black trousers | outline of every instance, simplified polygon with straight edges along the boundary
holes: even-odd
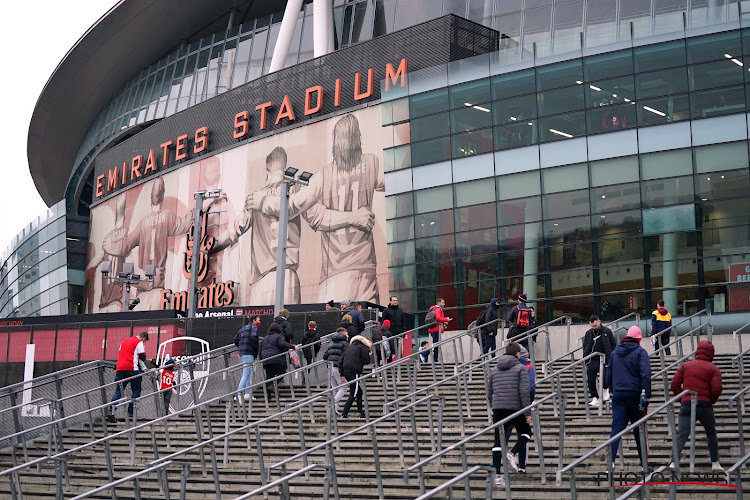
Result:
[[[513,453],[518,453],[519,457],[518,463],[520,468],[525,468],[527,457],[527,449],[526,445],[531,438],[532,432],[530,425],[526,422],[526,418],[523,414],[512,419],[510,423],[506,424],[506,429],[510,425],[514,425],[520,434],[518,441],[511,451]],[[494,446],[492,450],[493,464],[498,474],[502,474],[502,451],[500,435],[500,427],[494,428]],[[519,410],[493,409],[493,423],[499,422]]]
[[[698,402],[696,409],[696,420],[702,424],[707,435],[710,458],[712,462],[718,462],[718,442],[716,430],[715,419],[712,405],[706,402]],[[689,438],[691,422],[690,410],[691,408],[690,402],[681,404],[679,415],[678,438],[677,447],[678,459],[685,445]]]
[[[671,331],[669,331],[663,334],[662,334],[657,337],[657,344],[656,349],[660,348],[670,342],[670,337]],[[664,352],[668,355],[671,355],[671,349],[670,347],[666,347]]]
[[[357,410],[359,414],[363,414],[362,393],[362,389],[359,381],[351,383],[354,380],[361,374],[346,371],[344,374],[345,379],[350,382],[349,389],[349,395],[342,412],[342,416],[347,416],[355,400],[357,404]]]
[[[266,377],[266,392],[270,394],[272,389],[274,385],[274,381],[270,380],[277,376],[282,375],[287,371],[285,365],[279,364],[270,364],[268,365],[264,365],[264,369]],[[275,381],[277,388],[280,383],[281,378]]]
[[[586,367],[587,375],[587,379],[589,391],[592,397],[598,398],[599,396],[597,388],[597,375],[599,374],[599,370],[600,364],[598,358],[593,358],[589,362]],[[607,388],[605,380],[604,373],[600,374],[603,378],[603,389]],[[606,372],[606,365],[605,370]]]

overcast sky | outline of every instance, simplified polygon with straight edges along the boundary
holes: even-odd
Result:
[[[86,31],[92,25],[117,2],[112,0],[41,0],[29,4],[22,2],[3,2],[3,10],[0,22],[0,38],[6,54],[5,69],[0,79],[0,95],[2,99],[2,119],[0,123],[0,135],[3,139],[4,149],[1,180],[4,187],[0,202],[0,253],[4,251],[11,240],[27,224],[45,210],[46,206],[37,192],[29,171],[26,151],[28,130],[32,112],[40,94],[51,74],[67,52]]]

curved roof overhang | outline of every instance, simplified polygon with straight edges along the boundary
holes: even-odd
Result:
[[[59,64],[46,84],[35,106],[29,128],[27,150],[30,172],[41,197],[50,206],[63,198],[78,150],[91,123],[113,95],[130,79],[145,67],[153,63],[181,42],[199,34],[203,36],[221,29],[217,23],[228,19],[230,10],[237,9],[238,17],[252,18],[282,10],[287,2],[281,0],[121,0],[91,27],[69,51]]]

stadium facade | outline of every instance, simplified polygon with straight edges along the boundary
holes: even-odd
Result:
[[[97,272],[102,261],[133,263],[139,272],[153,264],[156,276],[132,292],[142,300],[137,310],[181,308],[188,281],[189,230],[196,190],[222,189],[225,195],[202,220],[206,236],[199,244],[210,256],[200,270],[203,308],[272,304],[280,172],[289,166],[312,172],[311,185],[293,192],[289,242],[298,247],[287,254],[287,302],[307,303],[346,298],[384,303],[389,294],[399,295],[402,307],[419,317],[440,295],[456,310],[462,328],[495,296],[511,301],[523,290],[534,301],[541,320],[566,315],[582,320],[595,311],[611,319],[632,311],[649,312],[660,298],[676,316],[708,308],[740,325],[750,321],[750,170],[748,166],[750,55],[750,20],[738,2],[669,0],[517,0],[328,0],[277,2],[184,2],[129,0],[120,2],[84,35],[57,68],[39,99],[29,130],[28,160],[37,189],[52,209],[15,239],[3,257],[2,317],[124,310],[121,288]],[[69,233],[70,223],[89,220],[86,235]],[[86,246],[86,259],[71,259],[71,249]]]

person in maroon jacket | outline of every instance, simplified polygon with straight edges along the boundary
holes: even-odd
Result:
[[[678,369],[671,382],[671,391],[676,395],[685,390],[695,391],[698,395],[698,401],[696,411],[696,418],[702,424],[707,435],[709,452],[713,470],[718,471],[724,470],[720,464],[718,456],[718,442],[715,424],[715,419],[712,405],[716,403],[722,392],[722,376],[718,367],[712,363],[715,351],[713,344],[705,339],[698,344],[695,360],[684,363]],[[682,397],[679,418],[679,428],[677,446],[677,461],[689,437],[691,424],[691,399],[690,394]],[[671,470],[677,468],[674,462],[670,466]]]

